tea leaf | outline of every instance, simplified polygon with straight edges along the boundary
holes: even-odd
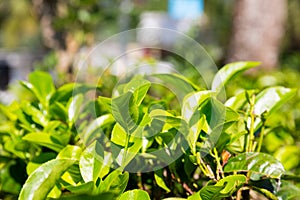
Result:
[[[51,190],[54,186],[56,182],[60,179],[61,175],[71,166],[75,163],[75,160],[67,159],[57,159],[46,162],[42,165],[33,172],[29,177],[23,186],[23,187],[20,193],[19,200],[42,200],[46,199],[47,195]]]
[[[135,190],[131,190],[124,193],[120,196],[119,200],[150,200],[150,198],[147,192],[139,189],[133,189]]]
[[[257,62],[234,62],[236,63],[231,63],[226,65],[218,71],[213,80],[212,85],[212,91],[219,93],[229,80],[235,75],[241,72],[254,67],[258,66],[261,63]]]
[[[242,171],[246,172],[250,171],[256,173],[261,174],[261,175],[273,178],[280,178],[281,175],[285,172],[284,168],[280,162],[276,160],[273,156],[263,153],[259,153],[247,152],[249,153],[244,153],[240,154],[235,157],[229,159],[226,165],[225,164],[224,172]]]

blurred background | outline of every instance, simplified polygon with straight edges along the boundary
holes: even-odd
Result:
[[[0,0],[0,69],[1,75],[0,82],[1,90],[7,89],[8,85],[20,79],[25,79],[28,72],[37,69],[51,71],[63,82],[72,79],[69,75],[74,71],[74,60],[80,51],[87,51],[100,42],[119,32],[139,27],[159,27],[171,29],[184,33],[196,40],[206,49],[218,66],[222,66],[226,63],[239,60],[256,60],[262,62],[260,73],[264,73],[273,70],[291,69],[296,70],[300,69],[300,2],[296,0],[266,0],[262,2],[258,0],[223,1],[219,0],[130,0],[30,0]],[[167,45],[172,42],[163,37],[160,45]],[[159,52],[159,58],[164,57],[164,52]],[[111,51],[118,47],[111,45]]]

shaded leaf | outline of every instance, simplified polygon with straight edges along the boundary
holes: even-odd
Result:
[[[101,200],[99,199],[108,200],[112,200],[116,199],[116,194],[108,192],[104,193],[103,193],[96,195],[89,195],[85,194],[79,195],[69,195],[63,196],[59,199],[64,200],[93,200],[97,199]]]
[[[284,180],[280,189],[276,194],[276,195],[279,199],[286,200],[296,200],[300,199],[300,188],[293,184],[285,181]]]

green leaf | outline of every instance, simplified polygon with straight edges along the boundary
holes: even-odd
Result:
[[[76,96],[78,94],[83,94],[89,91],[90,90],[94,90],[98,88],[94,86],[85,85],[77,83],[67,83],[69,84],[65,84],[56,90],[56,92],[52,95],[51,100],[50,99],[51,104],[55,102],[59,102],[63,103],[64,102],[68,102],[69,100],[72,96]]]
[[[155,171],[154,177],[156,182],[158,186],[162,188],[168,193],[171,191],[167,186],[164,181],[163,176],[163,171],[161,170],[157,170],[159,171]]]
[[[129,133],[128,135],[119,123],[116,123],[114,127],[113,128],[111,136],[111,142],[113,142],[113,143],[121,146],[124,147],[126,146],[126,138],[129,137]],[[130,142],[134,142],[132,141],[133,137],[132,137]]]
[[[185,121],[184,121],[179,117],[177,117],[171,114],[171,113],[164,110],[159,109],[155,109],[150,112],[149,117],[153,119],[151,120],[158,120],[165,123],[165,127],[166,126],[169,128],[165,128],[166,129],[170,128],[174,128],[182,130],[183,132],[187,132],[188,131],[188,127]],[[163,132],[164,130],[163,128]],[[168,125],[170,126],[167,126]]]
[[[278,199],[273,193],[266,189],[252,186],[253,190],[255,190],[259,192],[269,199],[272,200],[278,200]]]
[[[150,200],[149,194],[146,191],[138,189],[133,189],[135,190],[131,190],[126,192],[122,194],[118,200]]]
[[[89,195],[85,194],[77,195],[69,195],[63,196],[59,199],[62,200],[98,200],[96,199],[101,200],[112,200],[116,199],[116,194],[108,192],[104,193],[103,193],[96,195]]]
[[[82,150],[79,146],[69,145],[67,146],[61,150],[57,156],[57,159],[70,159],[79,160],[80,156],[81,156]]]
[[[262,113],[267,112],[270,114],[293,96],[295,95],[297,90],[295,89],[283,88],[285,87],[277,86],[279,87],[274,87],[268,88],[264,90],[257,95],[254,109],[254,113],[257,115],[261,115]]]
[[[56,119],[60,120],[64,122],[66,122],[68,118],[68,112],[65,106],[61,103],[57,101],[55,102],[51,104],[50,103],[50,108],[49,112],[51,115],[52,116]]]
[[[12,168],[15,165],[19,171],[20,165],[17,165],[16,161],[14,160],[4,163],[6,164],[1,163],[0,173],[0,177],[1,183],[0,181],[1,192],[3,193],[7,192],[8,193],[15,194],[19,194],[20,190],[22,186],[21,184],[17,182],[17,180],[13,177],[11,172],[13,171]]]
[[[177,74],[155,74],[153,75],[150,76],[158,79],[161,80],[162,84],[167,86],[167,87],[172,89],[176,94],[176,96],[182,97],[182,98],[189,93],[198,90],[200,90],[200,88],[192,82],[185,77],[181,75]]]
[[[259,116],[260,115],[264,113],[268,113],[266,114],[269,115],[273,113],[276,109],[282,105],[293,96],[295,95],[297,90],[296,89],[292,89],[281,87],[272,87],[264,90],[257,95],[254,107],[254,114]],[[261,124],[261,120],[260,118],[256,118],[255,123],[255,130],[259,129],[258,128]]]
[[[54,186],[55,184],[66,170],[75,163],[75,160],[67,159],[56,159],[47,162],[42,165],[33,172],[29,177],[23,186],[23,187],[20,193],[19,200],[40,200],[45,200],[48,194]]]
[[[81,174],[85,182],[96,181],[98,177],[102,178],[109,173],[111,162],[112,164],[111,156],[107,155],[105,155],[103,148],[97,141],[95,141],[90,145],[89,145],[82,154],[80,160],[79,165]]]
[[[56,155],[56,153],[52,152],[45,152],[43,153],[42,153],[35,157],[27,164],[26,169],[28,175],[29,175],[33,172],[40,166],[44,163],[50,160],[55,159]]]
[[[242,175],[230,175],[220,180],[214,185],[208,185],[204,186],[201,190],[194,194],[189,197],[188,196],[188,200],[220,200],[230,196],[246,183],[247,179],[246,176]]]
[[[19,118],[18,117],[15,113],[15,111],[20,109],[20,107],[19,103],[15,102],[12,103],[12,104],[8,106],[3,106],[5,105],[0,104],[0,110],[2,115],[6,116],[9,120],[14,121],[15,121]]]
[[[190,121],[195,112],[199,106],[203,104],[206,100],[213,96],[214,93],[211,91],[199,91],[197,92],[193,92],[185,96],[184,101],[183,99],[183,104],[181,112],[182,114],[182,118],[188,123],[190,123]],[[190,126],[192,125],[194,124],[190,124]],[[197,118],[200,119],[200,118],[201,117]]]
[[[255,90],[246,90],[248,91],[243,91],[234,96],[230,98],[225,102],[225,106],[232,108],[234,110],[241,110],[247,103],[247,99],[246,94],[247,92],[249,96],[251,96],[255,94]]]
[[[41,132],[39,133],[30,133],[24,136],[22,139],[39,145],[42,146],[49,148],[57,152],[58,152],[65,147],[63,145],[58,143],[58,141],[54,138],[50,136],[52,135],[45,133]]]
[[[200,118],[196,124],[194,124],[191,128],[190,126],[189,133],[187,139],[187,140],[189,143],[191,150],[194,156],[195,154],[196,156],[196,144],[201,131],[202,130],[206,128],[206,119],[205,115],[204,115],[200,117]]]
[[[103,110],[109,112],[107,113],[112,113],[111,107],[112,107],[111,105],[112,99],[107,97],[99,96],[97,100],[97,102],[101,107]]]
[[[68,117],[69,123],[70,121],[73,125],[77,119],[79,115],[81,110],[81,106],[83,102],[84,98],[82,94],[78,94],[80,95],[77,95],[70,99],[70,100],[67,106],[68,110]]]
[[[138,137],[134,137],[135,132],[133,135],[130,139],[128,144],[127,145],[126,143],[124,148],[114,144],[112,146],[112,153],[114,157],[114,158],[121,167],[126,167],[136,156],[136,155],[140,150],[142,148],[143,142],[142,138]],[[131,141],[133,142],[130,142]]]
[[[94,189],[95,185],[94,187],[94,182],[92,181],[88,182],[78,185],[74,186],[72,185],[68,185],[66,187],[65,185],[66,189],[75,194],[91,194]]]
[[[36,71],[29,74],[29,82],[21,82],[22,85],[31,91],[42,104],[47,107],[49,104],[50,99],[54,92],[55,92],[55,88],[51,75],[47,73],[39,71]]]
[[[300,199],[300,188],[298,187],[294,184],[284,181],[283,181],[280,189],[276,194],[276,195],[279,199],[288,200],[296,200]]]
[[[105,181],[100,182],[99,188],[98,189],[98,193],[108,192],[112,192],[118,195],[122,194],[126,188],[129,178],[129,173],[127,172],[123,172],[123,173],[117,169],[116,169],[107,176],[104,180]]]
[[[283,180],[290,180],[294,181],[298,183],[300,182],[300,175],[289,174],[287,173],[285,174],[283,174],[281,178]]]
[[[220,200],[227,196],[220,193],[225,187],[226,186],[220,186],[208,185],[206,186],[205,186],[198,192],[196,194],[200,195],[200,199],[207,200]],[[195,194],[194,198],[197,197]]]
[[[137,125],[132,116],[130,112],[131,108],[129,107],[132,106],[130,102],[133,95],[131,92],[126,92],[128,93],[123,94],[120,96],[112,99],[112,113],[116,121],[123,127],[127,134],[128,133],[132,133],[136,127]]]
[[[225,194],[230,196],[247,182],[247,177],[243,175],[230,175],[218,181],[215,185],[216,186],[225,186],[223,190],[220,191],[221,194]]]
[[[300,149],[298,146],[294,145],[287,145],[280,148],[275,152],[274,157],[280,161],[283,165],[286,170],[290,170],[298,166],[300,161]]]
[[[248,172],[248,171],[260,174],[268,177],[275,178],[280,178],[281,175],[285,172],[284,168],[280,162],[270,155],[263,153],[259,153],[247,152],[249,153],[244,153],[240,154],[235,157],[229,159],[226,165],[225,164],[224,172],[228,172],[241,171]]]
[[[241,72],[254,67],[258,66],[261,63],[257,62],[234,62],[236,63],[231,63],[226,65],[219,70],[215,76],[212,83],[212,91],[219,93],[229,80],[235,75]]]
[[[151,85],[151,82],[148,81],[139,76],[135,76],[130,82],[124,85],[123,92],[124,93],[130,92],[133,93],[133,102],[134,102],[136,106],[140,106],[140,105],[145,97]]]
[[[48,125],[49,121],[46,117],[44,113],[30,104],[29,102],[25,101],[24,100],[21,104],[21,106],[23,110],[27,115],[31,116],[33,121],[38,124],[44,126],[44,127]]]
[[[115,121],[112,115],[110,114],[106,114],[97,118],[93,121],[87,126],[86,130],[81,133],[80,136],[83,141],[84,144],[88,146],[89,145],[96,139],[101,137],[103,133],[103,129],[108,125],[112,124]]]

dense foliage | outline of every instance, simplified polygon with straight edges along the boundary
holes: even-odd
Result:
[[[241,199],[257,198],[262,195],[270,199],[299,199],[300,190],[295,183],[300,178],[290,173],[299,158],[298,146],[292,143],[279,153],[280,162],[273,156],[272,145],[263,145],[267,142],[275,141],[275,136],[281,135],[284,140],[291,140],[283,130],[281,124],[271,123],[279,108],[296,94],[297,90],[279,86],[273,86],[262,89],[241,89],[239,93],[233,95],[225,101],[222,97],[223,87],[229,83],[234,75],[240,72],[259,65],[254,62],[240,62],[225,65],[216,75],[209,90],[193,83],[185,77],[173,74],[159,74],[131,77],[112,91],[112,97],[99,96],[103,94],[102,87],[71,83],[56,88],[49,74],[37,71],[30,74],[28,82],[20,83],[32,93],[32,97],[7,106],[1,105],[0,148],[0,197],[6,199],[17,197],[21,200],[36,199],[133,199],[167,199],[211,200],[232,198]],[[163,87],[152,82],[161,82],[167,84]]]

